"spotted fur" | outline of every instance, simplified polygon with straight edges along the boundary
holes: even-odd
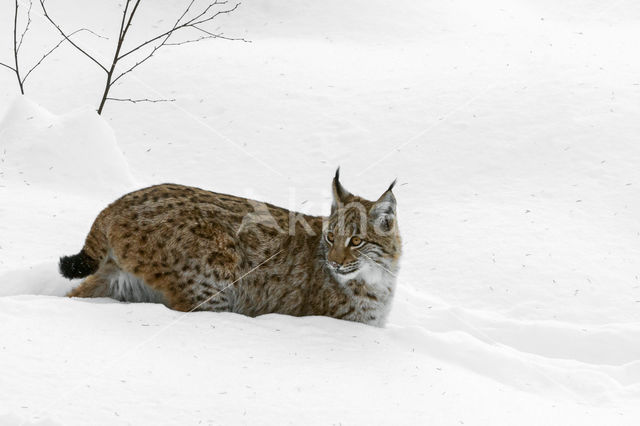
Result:
[[[375,203],[353,195],[343,188],[337,172],[333,182],[334,200],[330,217],[309,216],[261,202],[174,184],[157,185],[127,194],[110,205],[97,216],[80,254],[62,258],[60,264],[61,273],[69,278],[86,276],[85,280],[68,294],[72,297],[110,297],[127,302],[156,302],[181,311],[202,310],[235,312],[251,316],[274,313],[298,316],[321,315],[382,326],[390,309],[401,250],[401,244],[396,222],[396,202],[392,192],[393,184]],[[348,242],[356,236],[365,242],[356,247]]]

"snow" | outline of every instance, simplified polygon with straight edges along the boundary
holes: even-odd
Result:
[[[94,113],[103,82],[99,69],[70,49],[59,50],[28,79],[25,97],[18,97],[14,76],[5,70],[0,75],[0,254],[0,425],[305,423],[318,424],[638,424],[640,417],[640,191],[640,79],[637,50],[639,6],[629,2],[605,4],[593,1],[384,2],[374,1],[283,2],[255,0],[219,22],[226,34],[248,38],[252,43],[213,41],[167,48],[115,86],[114,96],[177,99],[169,103],[139,104],[108,102],[102,117]],[[120,194],[150,184],[171,181],[249,197],[318,215],[329,211],[331,178],[338,164],[347,190],[376,199],[395,177],[404,255],[388,327],[381,329],[325,318],[196,313],[185,315],[154,304],[122,304],[109,299],[73,300],[62,297],[74,284],[56,274],[57,257],[78,252],[95,215]],[[85,26],[112,38],[119,9],[108,2],[47,2],[68,28]],[[140,40],[173,19],[178,3],[164,0],[141,12],[134,37]],[[33,59],[56,38],[41,16],[36,16],[22,52]],[[79,39],[103,59],[111,56],[111,41],[84,35]],[[0,61],[8,59],[12,34],[0,32]],[[9,28],[10,13],[2,13],[0,28]]]
[[[3,138],[4,180],[12,186],[34,186],[41,189],[60,190],[84,194],[88,192],[104,192],[114,194],[132,188],[133,180],[128,165],[118,146],[112,130],[90,107],[58,117],[52,114],[25,98],[19,98],[14,101],[0,125],[0,132]]]

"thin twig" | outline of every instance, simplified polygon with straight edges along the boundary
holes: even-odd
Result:
[[[141,99],[121,98],[117,98],[107,97],[106,99],[108,100],[126,102],[136,103],[143,102],[157,103],[160,102],[173,102],[177,99],[149,99],[145,98]]]
[[[65,38],[41,58],[27,74],[24,79],[49,55],[61,45],[63,41],[67,41],[74,47],[100,67],[106,74],[106,80],[97,113],[101,114],[107,100],[133,102],[169,102],[174,100],[158,99],[160,100],[146,99],[118,98],[109,97],[109,92],[115,83],[151,58],[161,47],[169,45],[173,46],[196,42],[211,38],[220,38],[228,40],[248,41],[243,39],[227,37],[222,34],[215,34],[198,27],[198,25],[211,21],[221,14],[227,14],[236,10],[242,3],[237,3],[232,7],[222,10],[212,10],[215,6],[226,5],[229,0],[212,0],[191,18],[186,19],[192,10],[196,0],[191,0],[171,28],[143,42],[123,53],[122,52],[126,37],[130,29],[141,0],[126,0],[123,10],[118,39],[113,57],[109,65],[104,65],[70,38],[75,33],[67,34],[62,29],[50,16],[45,6],[45,0],[39,0],[45,17],[57,30]],[[148,46],[152,48],[145,56],[117,75],[115,69],[120,69],[118,61]],[[168,42],[175,32],[185,28],[193,28],[207,35],[182,41]]]
[[[187,14],[190,10],[195,1],[196,0],[192,0],[189,4],[185,9],[181,15],[176,21],[173,26],[173,30],[167,34],[163,41],[158,45],[153,48],[152,51],[141,60],[136,62],[133,66],[121,73],[114,79],[110,83],[110,87],[114,84],[121,78],[125,75],[131,72],[140,65],[145,62],[153,56],[156,51],[166,44],[168,40],[175,30],[181,21]],[[116,59],[118,60],[122,58],[122,57]]]
[[[206,35],[208,36],[202,36],[195,39],[188,39],[183,41],[170,43],[164,43],[164,46],[177,46],[191,43],[195,43],[203,40],[216,38],[213,36]]]
[[[9,69],[14,72],[17,71],[14,68],[4,63],[0,62],[0,66],[1,65]]]
[[[153,54],[164,44],[161,44],[153,49],[152,52],[129,68],[121,73],[115,78],[110,82],[110,86],[112,86],[121,78],[125,75],[131,72],[140,65],[145,62],[153,56]]]
[[[67,40],[66,38],[62,38],[56,45],[43,55],[37,63],[31,67],[22,80],[22,83],[24,83],[29,75],[43,62],[45,58],[55,51],[63,42]],[[69,34],[69,38],[70,37],[80,32],[85,31],[89,32],[99,37],[103,37],[86,28],[81,28]]]
[[[23,40],[30,26],[31,22],[31,12],[33,4],[33,0],[29,0],[29,6],[27,12],[27,23],[21,35],[20,40],[17,46],[16,50],[19,51],[21,46],[22,46]]]
[[[49,15],[44,4],[46,0],[39,0],[45,17],[58,31],[68,42],[87,57],[97,65],[104,71],[108,73],[107,68],[103,65],[91,55],[88,53],[69,38],[69,37],[60,27]]]
[[[155,52],[159,49],[165,44],[176,29],[179,23],[190,10],[195,1],[196,0],[191,0],[191,1],[182,14],[176,21],[174,25],[171,30],[167,32],[165,38],[159,45],[154,47],[152,51],[144,58],[140,61],[139,61],[127,70],[122,73],[113,80],[112,85],[119,79],[126,74],[130,72],[144,62],[152,57]],[[131,52],[129,52],[121,56],[117,59],[119,60]],[[163,37],[161,36],[151,40],[156,40]],[[146,42],[147,44],[150,42]]]
[[[122,31],[121,32],[121,37],[122,43],[131,25],[133,18],[134,15],[139,5],[141,0],[136,0],[136,2],[129,16],[129,18],[126,25]],[[126,8],[125,11],[123,15],[123,23],[124,21],[124,17],[126,17]],[[127,5],[129,4],[130,0],[127,0]],[[117,54],[115,57],[117,58]]]
[[[123,15],[119,32],[119,39],[123,38],[122,37],[123,32],[124,28],[124,24],[126,19],[128,9],[130,2],[130,0],[127,0],[125,6],[123,13]]]
[[[24,95],[24,89],[20,75],[20,70],[18,56],[17,32],[18,18],[18,13],[19,7],[18,0],[15,0],[14,22],[13,35],[14,59],[15,66],[14,70],[17,78],[21,94]]]
[[[108,97],[109,90],[113,84],[112,80],[118,61],[119,54],[124,42],[125,38],[141,0],[136,0],[127,20],[127,14],[131,0],[127,0],[123,13],[116,49],[109,69],[107,72],[107,77],[101,100],[97,110],[98,114],[101,114]]]
[[[216,12],[215,14],[210,17],[197,21],[194,20],[190,22],[189,26],[193,26],[201,24],[212,20],[218,16],[224,14],[228,14],[234,11],[238,8],[241,3],[237,3],[233,8]]]
[[[174,25],[174,30],[180,22],[188,13],[191,9],[192,5],[194,4],[195,0],[192,0],[190,3],[179,18],[176,21]]]
[[[99,38],[101,38],[105,40],[109,40],[109,37],[107,37],[97,33],[90,29],[86,28],[81,28],[82,31],[86,31],[95,36]],[[75,32],[70,34],[68,35],[70,36],[76,33]],[[77,29],[76,32],[78,31]]]
[[[233,8],[217,12],[209,17],[197,21],[203,16],[214,6],[217,5],[226,4],[227,2],[216,1],[205,8],[205,10],[189,20],[168,30],[161,34],[150,39],[131,49],[119,57],[119,59],[123,59],[125,57],[151,43],[166,36],[170,35],[180,29],[188,27],[192,27],[212,20],[220,14],[232,12],[238,8],[241,3],[237,3]]]
[[[221,33],[215,34],[217,33],[212,33],[198,26],[194,25],[192,27],[210,36],[210,38],[219,38],[231,41],[240,41],[248,43],[249,43],[253,42],[251,40],[247,40],[243,38],[236,38],[225,36]]]
[[[121,55],[118,59],[119,60],[150,43],[164,37],[161,43],[153,47],[152,51],[141,60],[136,62],[133,66],[123,72],[111,81],[110,85],[114,84],[125,75],[129,73],[152,57],[162,46],[174,46],[193,42],[197,42],[209,38],[223,38],[229,40],[238,40],[247,41],[243,39],[234,39],[220,35],[210,33],[191,24],[196,20],[205,15],[213,6],[226,4],[228,1],[216,1],[210,4],[203,11],[184,23],[180,24],[183,18],[187,15],[195,1],[196,0],[192,0],[182,14],[176,21],[172,29],[165,32],[145,42],[125,53]],[[183,42],[168,43],[168,40],[177,30],[188,27],[192,27],[208,34],[208,37],[201,37],[196,39],[183,41]],[[200,22],[205,22],[211,20],[221,13],[228,13],[236,9],[241,3],[237,3],[233,8],[225,11],[221,11]]]

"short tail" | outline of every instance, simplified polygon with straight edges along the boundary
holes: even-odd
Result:
[[[81,278],[85,277],[94,273],[98,270],[99,265],[99,261],[92,258],[83,249],[77,255],[65,256],[61,257],[59,263],[59,270],[61,274],[68,279]]]
[[[103,224],[107,209],[104,209],[98,216],[94,222],[89,233],[86,238],[85,243],[81,251],[77,254],[70,256],[64,256],[59,259],[59,270],[61,274],[68,279],[83,278],[96,272],[107,253],[108,249],[108,243],[103,228]]]

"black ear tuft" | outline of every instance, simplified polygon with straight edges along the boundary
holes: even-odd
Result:
[[[333,203],[332,208],[334,209],[339,206],[345,203],[347,197],[351,196],[351,193],[344,188],[341,184],[339,180],[339,174],[340,168],[338,167],[335,174],[332,184],[333,199]]]
[[[387,191],[391,191],[393,189],[397,182],[397,177],[390,185],[388,189],[387,190]]]

